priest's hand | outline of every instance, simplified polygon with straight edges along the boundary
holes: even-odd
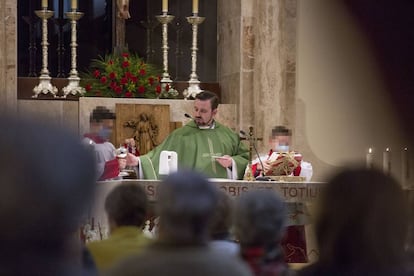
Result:
[[[226,155],[216,158],[216,160],[221,166],[225,168],[229,168],[229,170],[232,166],[232,161],[233,161],[231,156],[227,155]]]
[[[126,165],[129,166],[138,166],[139,162],[139,157],[135,156],[134,154],[128,153],[127,152],[126,161]]]

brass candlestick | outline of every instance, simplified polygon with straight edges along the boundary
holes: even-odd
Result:
[[[79,86],[80,79],[78,75],[77,66],[77,22],[84,14],[81,12],[77,12],[75,9],[70,12],[66,12],[65,14],[68,19],[70,19],[71,25],[71,68],[70,73],[68,78],[68,82],[69,82],[67,86],[63,88],[63,94],[62,98],[66,98],[70,94],[76,95],[77,94],[85,94],[85,89]]]
[[[197,47],[198,25],[201,24],[205,19],[205,17],[200,17],[196,14],[193,14],[193,16],[187,17],[187,21],[192,25],[192,39],[191,58],[192,62],[190,78],[188,82],[189,83],[189,87],[185,90],[184,90],[183,94],[186,99],[190,98],[194,98],[196,95],[202,91],[199,86],[200,82],[197,75],[196,71],[197,67],[197,53],[198,49]]]
[[[47,22],[49,18],[53,16],[54,12],[45,8],[41,10],[36,10],[35,13],[38,17],[42,19],[42,43],[41,41],[42,49],[42,65],[41,74],[39,78],[39,83],[33,90],[34,93],[33,98],[37,98],[40,93],[46,94],[51,93],[55,98],[57,93],[57,88],[51,84],[51,78],[49,74],[48,65],[48,35]]]
[[[168,25],[175,17],[164,12],[162,15],[160,15],[156,16],[157,20],[162,24],[162,39],[163,61],[163,72],[161,81],[161,86],[162,90],[161,92],[161,96],[168,96],[168,94],[174,95],[178,94],[176,90],[173,88],[172,83],[169,72],[168,71],[168,48],[169,50],[168,43]]]

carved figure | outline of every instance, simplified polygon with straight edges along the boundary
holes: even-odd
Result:
[[[133,137],[139,150],[140,154],[145,154],[151,150],[158,145],[157,141],[158,131],[158,127],[155,123],[153,117],[148,115],[145,113],[141,113],[138,121],[133,120],[127,121],[124,125],[124,127],[134,128],[134,132]]]
[[[129,11],[129,0],[117,0],[118,13],[118,17],[122,19],[127,19],[131,18]]]

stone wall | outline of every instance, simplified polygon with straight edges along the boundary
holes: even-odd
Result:
[[[223,0],[218,2],[218,73],[224,102],[235,103],[240,107],[238,111],[238,123],[241,129],[246,129],[250,126],[254,126],[258,137],[263,137],[265,141],[257,146],[264,151],[267,147],[267,139],[272,127],[279,124],[295,129],[295,99],[296,77],[296,0]]]
[[[0,111],[16,112],[17,108],[17,41],[17,26],[16,22],[17,12],[17,2],[14,0],[4,0],[0,2]]]

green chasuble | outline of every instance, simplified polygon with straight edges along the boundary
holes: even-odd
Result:
[[[177,152],[178,158],[178,170],[185,168],[194,169],[203,173],[208,177],[215,178],[228,178],[227,169],[222,167],[215,159],[216,156],[228,155],[232,157],[237,171],[235,174],[237,179],[242,179],[248,162],[248,149],[240,140],[239,136],[229,128],[215,121],[215,127],[212,129],[199,129],[195,122],[193,120],[181,128],[175,130],[159,145],[151,151],[140,157],[140,170],[143,174],[140,178],[151,179],[159,179],[159,161],[160,153],[165,150]],[[232,170],[236,170],[233,166]]]

